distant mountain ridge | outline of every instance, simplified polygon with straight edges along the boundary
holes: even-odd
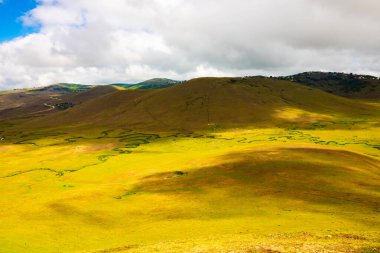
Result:
[[[17,92],[37,92],[46,91],[55,92],[61,94],[67,93],[84,91],[92,88],[96,86],[106,86],[108,85],[120,87],[127,89],[151,89],[164,88],[172,86],[183,82],[184,81],[179,81],[166,78],[151,78],[153,79],[146,80],[142,82],[136,83],[113,83],[102,85],[94,85],[71,83],[62,83],[52,84],[47,86],[27,88],[23,88],[11,90],[6,90],[0,91],[0,95],[12,93]]]
[[[55,84],[43,87],[35,88],[34,88],[30,90],[31,92],[48,91],[55,92],[61,94],[75,92],[79,92],[83,91],[88,90],[94,87],[93,85],[74,84],[72,83],[57,83],[59,84]]]
[[[165,88],[173,86],[178,84],[180,81],[164,78],[154,78],[135,84],[124,84],[120,83],[116,84],[112,84],[112,85],[122,87],[126,89],[132,90],[135,89],[152,89]]]

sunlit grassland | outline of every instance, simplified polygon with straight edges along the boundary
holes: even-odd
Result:
[[[0,135],[6,138],[1,143],[0,186],[0,252],[277,252],[378,252],[380,245],[380,127],[376,119],[333,120],[315,115],[309,116],[318,118],[318,123],[306,122],[300,128],[290,123],[282,128],[262,128],[228,129],[211,126],[209,131],[188,133],[140,132],[127,129],[72,129],[68,128],[37,130],[4,127]],[[299,112],[285,112],[279,116],[294,118]]]

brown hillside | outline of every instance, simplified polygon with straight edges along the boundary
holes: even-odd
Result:
[[[119,90],[112,86],[98,86],[81,91],[74,91],[66,90],[62,91],[62,87],[55,85],[32,90],[22,90],[8,93],[0,94],[0,120],[8,119],[36,117],[53,114],[59,111],[58,105],[65,104],[72,106],[94,99],[101,96]]]
[[[306,123],[337,117],[379,116],[378,110],[361,102],[339,97],[316,89],[303,86],[292,82],[262,78],[198,78],[173,87],[156,90],[139,90],[117,91],[89,101],[65,111],[34,121],[33,124],[41,126],[88,124],[97,125],[126,127],[140,129],[165,130],[181,130],[204,129],[212,127],[276,126],[287,122]]]
[[[80,104],[85,102],[99,97],[116,91],[118,90],[117,88],[111,85],[106,85],[102,86],[96,86],[88,90],[82,92],[76,93],[72,93],[62,96],[61,99],[62,101],[72,103],[75,105]]]

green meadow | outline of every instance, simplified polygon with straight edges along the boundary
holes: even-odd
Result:
[[[30,127],[21,128],[3,123],[0,135],[5,137],[0,146],[1,155],[0,174],[0,252],[247,252],[343,252],[374,253],[380,250],[380,123],[375,118],[311,122],[299,128],[291,125],[280,128],[226,128],[211,124],[208,130],[189,132],[159,132],[139,131],[122,128],[74,128],[66,127],[37,130]],[[295,111],[288,111],[278,117],[292,117]]]

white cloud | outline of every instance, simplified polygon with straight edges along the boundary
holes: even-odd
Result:
[[[0,44],[0,89],[24,86],[44,85],[56,82],[102,83],[111,82],[132,82],[154,77],[166,77],[180,79],[209,75],[218,76],[228,75],[285,74],[311,70],[323,70],[357,72],[380,75],[380,17],[378,13],[380,2],[376,0],[336,0],[332,1],[314,0],[131,0],[75,0],[39,0],[39,6],[23,17],[24,25],[41,27],[40,32]]]

